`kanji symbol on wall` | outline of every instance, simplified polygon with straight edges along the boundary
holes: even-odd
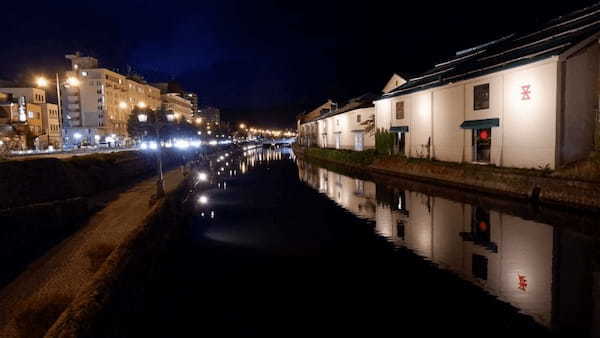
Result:
[[[518,289],[523,290],[521,291],[526,291],[526,289],[528,285],[526,277],[522,275],[518,274]]]
[[[521,99],[524,100],[530,100],[531,89],[531,85],[524,85],[522,86],[521,87]]]

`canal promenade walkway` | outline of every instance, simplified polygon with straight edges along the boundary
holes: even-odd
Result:
[[[136,228],[143,225],[143,221],[154,208],[149,202],[156,189],[156,178],[152,177],[137,184],[121,194],[89,219],[87,223],[77,232],[60,243],[33,263],[11,283],[0,291],[0,337],[41,337],[79,292],[90,280],[110,253]],[[174,190],[184,179],[183,171],[178,167],[165,173],[165,188],[167,193]]]

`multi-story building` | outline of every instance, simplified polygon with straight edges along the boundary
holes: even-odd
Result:
[[[199,111],[198,96],[196,93],[190,92],[184,92],[182,95],[183,99],[184,98],[191,102],[192,108],[192,112],[195,117],[197,115]]]
[[[49,103],[44,103],[41,105],[42,111],[42,126],[46,135],[47,139],[46,141],[48,145],[53,147],[56,149],[60,149],[62,142],[62,135],[60,123],[60,118],[58,106],[57,104]]]
[[[0,152],[2,152],[27,149],[27,141],[28,125],[27,125],[25,109],[19,106],[11,94],[0,92]]]
[[[30,139],[32,143],[28,145],[37,149],[45,149],[50,146],[55,148],[60,148],[61,144],[61,132],[60,128],[58,106],[55,104],[47,103],[45,90],[38,88],[22,88],[11,87],[7,88],[0,88],[0,92],[11,94],[13,103],[13,107],[20,111],[18,119],[22,122],[27,122]]]
[[[164,111],[173,113],[176,121],[185,121],[191,123],[193,118],[192,103],[188,100],[182,97],[177,93],[166,93],[161,95],[162,105]]]
[[[215,107],[207,106],[199,109],[197,111],[196,117],[202,119],[200,120],[206,123],[206,124],[219,125],[220,123],[220,110]]]
[[[130,141],[127,131],[127,122],[132,111],[137,106],[152,109],[159,109],[161,102],[159,89],[142,82],[138,79],[134,80],[118,73],[105,68],[99,68],[97,60],[93,58],[76,55],[69,55],[66,57],[72,61],[72,70],[67,72],[66,76],[69,80],[62,84],[62,104],[66,143],[70,145],[108,143],[112,145],[124,145]]]

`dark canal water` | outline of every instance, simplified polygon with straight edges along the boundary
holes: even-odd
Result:
[[[359,175],[311,164],[296,158],[290,149],[264,150],[255,148],[236,158],[228,157],[213,163],[212,184],[198,194],[188,243],[183,243],[149,300],[142,327],[147,336],[176,337],[199,336],[215,337],[248,336],[359,336],[368,337],[453,335],[462,336],[531,336],[562,335],[587,337],[600,335],[600,288],[598,232],[598,219],[591,216],[544,209],[480,195],[390,178]]]

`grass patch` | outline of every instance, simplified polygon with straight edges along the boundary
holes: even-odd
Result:
[[[553,175],[564,178],[571,178],[585,180],[596,181],[600,181],[600,151],[594,151],[587,159],[573,163],[567,166],[556,171]]]
[[[375,150],[356,151],[348,150],[327,149],[317,148],[308,148],[306,151],[306,155],[323,159],[328,160],[347,163],[353,165],[367,166],[373,163],[378,156]]]
[[[16,317],[16,322],[19,336],[25,338],[32,338],[43,337],[58,318],[71,302],[73,298],[63,295],[55,295],[50,298],[28,304],[25,309]]]
[[[87,256],[89,260],[89,271],[95,272],[99,269],[102,264],[108,257],[114,249],[114,246],[108,244],[99,244],[94,247],[87,252]]]
[[[508,174],[539,177],[552,177],[575,180],[600,182],[600,152],[594,152],[586,159],[555,170],[550,169],[548,165],[535,168],[522,168],[500,167],[493,165],[482,165],[470,163],[460,163],[418,158],[409,158],[399,155],[380,155],[374,150],[359,151],[313,148],[308,148],[304,151],[307,156],[324,160],[330,160],[354,166],[366,167],[372,164],[390,170],[408,171],[418,173],[426,173],[458,177],[467,176],[476,176],[482,179],[492,179],[493,174]]]

